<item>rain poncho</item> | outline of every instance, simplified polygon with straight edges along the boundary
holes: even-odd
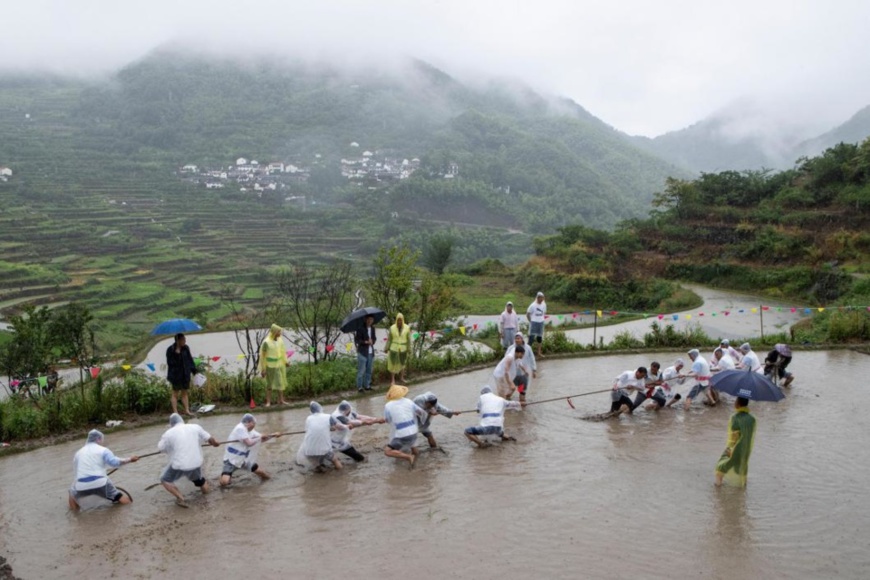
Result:
[[[711,376],[711,372],[709,363],[704,357],[700,355],[698,349],[694,349],[688,352],[690,356],[694,355],[694,359],[691,368],[691,376],[693,376],[701,386],[705,387],[709,385],[709,380]]]
[[[351,425],[355,428],[362,425],[367,421],[373,421],[375,418],[358,414],[348,401],[342,401],[331,415],[337,422],[344,426]],[[331,441],[333,449],[341,451],[351,448],[352,446],[350,442],[352,431],[351,429],[337,429],[331,432]]]
[[[728,430],[727,449],[731,449],[731,457],[726,453],[722,454],[716,467],[716,472],[725,474],[723,480],[726,484],[737,487],[745,487],[747,479],[749,459],[753,448],[756,420],[754,416],[749,413],[748,408],[744,407],[737,409],[730,419]]]
[[[201,467],[203,462],[201,444],[207,442],[212,436],[197,424],[186,424],[181,421],[171,422],[177,414],[173,414],[170,421],[173,426],[164,433],[158,444],[158,450],[169,454],[170,466],[174,469],[180,471],[188,471]]]
[[[74,476],[73,489],[81,491],[105,487],[108,481],[106,467],[119,467],[122,463],[121,459],[117,458],[112,452],[98,443],[102,441],[102,433],[93,429],[88,435],[88,442],[74,456]]]
[[[387,361],[388,372],[395,374],[401,372],[404,368],[407,362],[408,351],[410,350],[411,339],[410,328],[405,322],[403,316],[400,312],[396,317],[397,323],[392,325],[389,330],[386,348],[388,352]],[[400,330],[398,322],[401,321],[402,325]]]
[[[743,357],[740,364],[740,368],[749,370],[753,372],[762,372],[762,366],[758,356],[750,347],[748,343],[744,343],[740,348],[743,353]]]
[[[480,414],[480,427],[496,427],[503,428],[504,422],[504,413],[506,409],[512,409],[518,411],[522,410],[522,406],[519,402],[509,401],[491,392],[482,392],[477,405],[477,409]]]
[[[402,438],[417,434],[419,432],[418,423],[418,418],[421,422],[427,418],[428,413],[409,399],[405,398],[400,398],[389,401],[385,406],[384,411],[384,418],[391,428],[390,439]]]
[[[270,333],[262,343],[260,347],[258,369],[261,373],[265,372],[268,386],[269,389],[283,391],[286,387],[286,378],[285,369],[287,365],[287,358],[285,346],[281,334],[284,329],[274,324],[270,327]],[[276,334],[278,338],[273,338]]]
[[[309,459],[320,459],[332,453],[331,429],[334,425],[338,429],[342,430],[347,429],[330,415],[323,412],[318,403],[311,403],[312,414],[306,418],[305,427],[305,435],[296,457],[296,462],[301,465],[310,464]]]
[[[426,415],[425,419],[418,419],[418,425],[420,432],[425,433],[430,431],[429,427],[433,416],[432,412],[451,418],[454,415],[452,410],[437,402],[437,398],[435,394],[431,392],[427,392],[414,398],[413,402],[425,411]],[[433,402],[435,403],[432,409],[427,406]]]
[[[734,370],[736,367],[736,363],[727,350],[721,348],[714,351],[714,356],[710,364],[711,371],[715,370],[719,371],[730,370]]]
[[[229,436],[228,441],[238,441],[229,443],[225,449],[223,460],[228,462],[238,468],[255,465],[260,445],[261,434],[255,429],[248,431],[245,420],[250,416],[246,414],[241,423],[237,424]],[[246,445],[245,440],[253,444],[251,445]]]
[[[655,393],[659,394],[664,397],[668,403],[677,394],[676,387],[677,384],[682,385],[685,379],[679,377],[680,372],[677,368],[677,363],[674,366],[668,367],[661,373],[662,384],[656,387]],[[682,365],[682,361],[680,361],[678,365]]]
[[[508,350],[493,372],[492,381],[501,396],[506,396],[510,393],[504,392],[504,381],[505,375],[512,382],[519,372],[531,377],[532,370],[528,362],[524,356],[520,358],[516,358],[515,350]]]

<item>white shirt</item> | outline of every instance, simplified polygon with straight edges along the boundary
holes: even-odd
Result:
[[[391,428],[390,439],[401,438],[417,434],[419,431],[417,419],[419,417],[423,422],[427,417],[428,413],[409,399],[404,398],[385,403],[384,417]]]
[[[661,376],[663,381],[661,385],[656,388],[656,393],[659,393],[669,401],[676,395],[676,384],[682,384],[685,380],[679,378],[679,372],[676,368],[676,366],[672,366],[665,369]]]
[[[95,442],[91,442],[82,447],[74,456],[74,479],[73,488],[80,491],[104,487],[108,481],[106,466],[119,467],[122,463],[111,451]]]
[[[722,357],[718,360],[714,366],[717,369],[721,371],[728,370],[734,370],[736,367],[734,359],[727,353],[723,353]]]
[[[203,462],[201,444],[207,442],[212,436],[199,425],[180,423],[165,431],[158,444],[158,450],[169,454],[170,465],[174,470],[187,471],[201,467]]]
[[[505,409],[522,410],[520,402],[508,401],[493,393],[485,393],[479,397],[477,408],[481,416],[480,427],[487,427],[491,426],[498,427],[503,427],[504,423],[504,413]]]
[[[229,443],[225,449],[224,460],[239,468],[256,463],[256,454],[260,440],[261,434],[254,429],[248,431],[244,423],[240,422],[233,430],[229,436],[228,440],[232,441],[237,440],[238,442]],[[244,439],[253,440],[254,445],[249,446],[244,443]]]
[[[507,329],[513,329],[515,332],[518,327],[518,316],[513,307],[510,313],[505,309],[500,315],[498,324],[499,330],[503,333]]]
[[[526,362],[527,366],[531,368],[533,372],[536,371],[536,362],[533,350],[529,344],[524,344],[525,353],[521,360]],[[516,344],[513,344],[506,349],[506,355],[511,354],[515,356],[516,348]]]
[[[692,363],[691,372],[694,374],[695,378],[701,386],[708,386],[711,372],[709,363],[702,355],[698,355]]]
[[[531,374],[531,368],[525,360],[525,356],[519,359],[515,359],[515,351],[508,349],[507,353],[499,363],[493,373],[493,376],[498,380],[504,378],[507,372],[508,378],[512,379],[517,375],[518,368],[522,368],[525,374]]]
[[[308,457],[312,457],[321,456],[329,454],[332,449],[331,432],[331,425],[337,425],[337,420],[329,414],[321,412],[311,414],[306,418],[305,425],[305,434],[301,448],[301,453]],[[347,429],[342,424],[341,429]]]
[[[748,369],[754,372],[758,372],[761,367],[759,359],[757,355],[754,351],[750,350],[745,353],[742,360],[740,364],[740,368]]]
[[[614,379],[612,397],[616,397],[612,400],[618,400],[622,396],[629,396],[628,388],[634,388],[644,390],[645,386],[645,379],[643,378],[639,379],[635,377],[637,371],[629,370],[622,373]]]
[[[545,300],[539,303],[535,299],[527,309],[527,314],[529,317],[530,322],[544,322],[547,309]]]
[[[357,427],[362,425],[363,421],[358,418],[358,414],[352,409],[348,415],[344,415],[337,407],[331,415],[336,422],[341,424],[346,428],[331,431],[331,442],[333,449],[341,451],[351,447],[350,441],[352,430],[346,427],[347,424]],[[347,423],[345,424],[341,417],[344,417]]]

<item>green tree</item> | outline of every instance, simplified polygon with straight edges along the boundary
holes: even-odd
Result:
[[[10,325],[13,333],[12,340],[7,344],[2,353],[2,364],[4,372],[10,377],[36,377],[46,370],[52,358],[52,343],[50,331],[51,311],[46,307],[37,308],[32,305],[25,305],[22,314],[10,317]]]
[[[96,354],[96,345],[92,314],[85,304],[77,302],[73,302],[54,311],[49,324],[49,330],[52,342],[57,349],[61,356],[71,359],[76,362],[80,372],[80,383],[84,383],[84,369],[88,368],[93,364]]]
[[[442,275],[451,260],[456,241],[452,236],[446,235],[435,235],[430,240],[423,253],[423,265],[428,269],[438,275]]]
[[[419,252],[412,251],[406,243],[398,246],[381,247],[373,261],[374,272],[364,285],[372,304],[378,306],[386,312],[388,321],[392,322],[396,314],[400,312],[410,311],[415,301],[414,282],[417,275],[416,264],[419,257]]]

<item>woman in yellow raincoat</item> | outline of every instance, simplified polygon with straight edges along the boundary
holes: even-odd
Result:
[[[266,378],[267,382],[266,389],[266,401],[265,406],[271,406],[271,397],[273,389],[279,392],[279,404],[285,405],[284,392],[286,388],[286,369],[287,363],[286,352],[282,337],[283,329],[276,324],[272,324],[269,334],[261,345],[259,356],[259,369],[261,376]]]
[[[729,423],[727,445],[717,464],[715,474],[717,486],[721,486],[723,481],[731,486],[740,487],[746,487],[749,460],[753,446],[756,423],[755,417],[749,413],[748,400],[739,396],[735,403],[736,412],[732,416]]]
[[[385,349],[387,353],[387,368],[391,375],[391,385],[395,385],[395,380],[396,374],[400,374],[401,382],[405,383],[405,369],[409,355],[411,338],[410,331],[410,327],[405,323],[403,313],[397,313],[395,323],[390,328],[387,343]]]

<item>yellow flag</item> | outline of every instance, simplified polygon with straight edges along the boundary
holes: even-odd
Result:
[[[238,361],[239,360],[246,358],[246,355],[244,354],[238,354],[237,357]]]
[[[687,314],[686,317],[687,320],[689,320],[693,317],[692,316],[691,314]]]
[[[127,364],[124,365],[123,364],[121,368],[125,371],[129,371],[132,367],[131,365]]]
[[[758,311],[758,309],[756,308],[751,308],[751,312],[753,313],[757,313]]]
[[[819,307],[818,310],[818,312],[822,312],[826,309],[823,307]]]
[[[603,314],[601,310],[597,310],[597,315],[599,318],[603,316]]]
[[[463,335],[467,334],[466,333],[466,329],[464,326],[460,326],[459,329],[460,333]]]
[[[352,351],[353,343],[349,342],[347,343],[346,344],[346,350],[349,354]]]

